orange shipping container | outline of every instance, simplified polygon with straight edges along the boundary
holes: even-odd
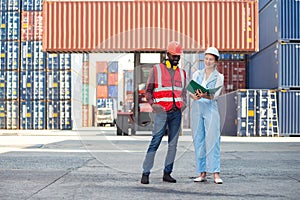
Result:
[[[24,41],[38,40],[42,40],[43,23],[42,16],[42,12],[38,11],[26,11],[22,12],[22,20],[21,25],[22,23],[21,32],[21,40]]]
[[[108,88],[109,87],[105,86],[98,85],[97,88],[97,98],[108,98]]]
[[[96,73],[107,73],[108,67],[108,62],[104,61],[97,61],[96,64]]]
[[[233,52],[253,52],[258,50],[258,0],[241,0],[237,1],[229,0],[220,0],[178,1],[157,0],[147,1],[138,0],[132,1],[68,1],[46,0],[43,6],[43,13],[45,29],[43,36],[43,50],[50,52],[103,52],[112,51],[125,52],[143,50],[156,51],[165,49],[169,41],[176,40],[181,43],[185,51],[202,51],[210,46],[216,46],[220,51]]]
[[[111,85],[118,85],[118,73],[109,73],[108,76],[108,84]]]
[[[82,71],[82,83],[85,84],[89,84],[89,62],[83,62]]]

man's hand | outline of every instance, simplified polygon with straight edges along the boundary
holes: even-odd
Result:
[[[153,104],[151,105],[155,113],[156,112],[165,112],[164,106],[163,108],[161,105],[155,104]]]

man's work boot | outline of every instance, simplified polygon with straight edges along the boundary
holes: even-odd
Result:
[[[142,174],[141,183],[144,184],[149,184],[149,175],[145,174]]]
[[[172,183],[176,183],[176,179],[172,178],[170,174],[171,173],[165,173],[164,171],[163,180],[163,181]]]

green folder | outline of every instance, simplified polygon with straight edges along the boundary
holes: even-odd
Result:
[[[193,80],[191,80],[188,85],[187,88],[188,91],[194,94],[196,91],[196,90],[200,89],[203,93],[206,93],[206,91],[208,95],[210,94],[214,94],[223,86],[220,86],[216,88],[208,89],[202,86]]]

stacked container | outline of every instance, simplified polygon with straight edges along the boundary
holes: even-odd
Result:
[[[96,71],[95,67],[90,67],[89,56],[89,54],[84,54],[83,56],[82,77],[82,126],[85,127],[90,127],[94,125],[95,123],[95,98],[94,94],[96,90],[96,77],[95,73]]]
[[[20,34],[20,1],[0,1],[0,25],[1,23],[0,32],[0,61],[1,59],[0,68],[0,129],[17,129],[19,126],[19,62]]]
[[[278,136],[279,132],[278,130],[278,126],[276,98],[276,92],[269,90],[262,90],[249,89],[245,90],[239,90],[232,92],[226,94],[219,97],[218,100],[221,122],[221,129],[222,135],[237,136]]]
[[[259,39],[260,51],[250,57],[249,76],[249,88],[262,88],[275,89],[279,91],[278,98],[279,122],[279,130],[282,135],[292,135],[299,134],[300,124],[298,123],[299,119],[299,104],[300,82],[300,27],[300,1],[294,0],[287,1],[281,0],[266,0],[262,1],[259,1],[259,16],[260,20]]]
[[[22,1],[21,22],[21,52],[20,75],[20,115],[20,129],[46,129],[46,54],[42,50],[42,33],[43,29],[42,20],[42,1],[32,1],[26,0]]]
[[[134,99],[133,95],[134,87],[133,88],[134,80],[134,74],[133,70],[125,70],[124,73],[123,77],[124,77],[124,91],[124,111],[126,112],[133,111],[133,106],[134,102],[133,99]]]
[[[115,99],[119,98],[118,97],[118,61],[112,61],[108,62],[108,76],[107,80],[108,84],[108,98]]]

